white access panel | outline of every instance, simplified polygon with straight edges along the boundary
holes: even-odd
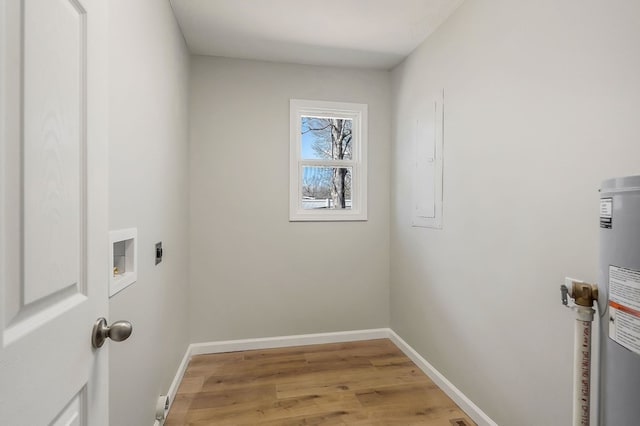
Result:
[[[443,202],[443,180],[444,114],[444,92],[442,91],[428,100],[427,105],[423,113],[415,122],[413,145],[412,184],[412,226],[419,227],[442,228]]]

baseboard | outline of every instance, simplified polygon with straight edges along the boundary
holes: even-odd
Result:
[[[199,343],[190,344],[184,356],[168,392],[169,399],[172,404],[191,357],[195,355],[242,351],[249,350],[277,348],[343,342],[388,338],[404,353],[437,385],[480,426],[499,426],[408,344],[397,334],[389,328],[374,329],[312,334],[236,340]]]
[[[441,389],[473,420],[480,426],[499,426],[495,422],[448,380],[416,351],[397,334],[393,330],[389,329],[389,337],[394,344],[406,355]]]
[[[169,388],[167,395],[169,398],[169,410],[173,402],[175,397],[177,393],[178,388],[184,376],[186,369],[191,358],[191,345],[189,345],[184,355],[172,382]],[[165,421],[156,421],[158,426],[162,425]],[[156,423],[153,425],[156,426]]]
[[[231,352],[248,350],[265,349],[298,346],[366,340],[385,338],[389,338],[389,329],[377,329],[337,332],[274,337],[212,342],[190,344],[191,355]]]

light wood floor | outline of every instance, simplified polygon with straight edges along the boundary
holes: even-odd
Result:
[[[461,410],[388,339],[366,341],[194,356],[189,364],[164,426],[201,425],[400,425],[467,426],[476,425]]]

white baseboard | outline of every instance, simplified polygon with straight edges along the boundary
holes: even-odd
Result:
[[[393,330],[389,329],[389,337],[394,344],[403,352],[441,389],[473,420],[480,426],[499,426],[446,378],[400,337]]]
[[[404,353],[437,385],[480,426],[499,426],[408,344],[390,328],[373,329],[312,334],[249,339],[213,342],[195,343],[189,345],[168,392],[170,403],[172,405],[179,385],[185,373],[189,360],[195,355],[275,348],[356,341],[388,338]]]
[[[169,410],[173,402],[175,397],[177,393],[178,388],[184,376],[186,369],[191,358],[191,345],[189,345],[184,355],[172,382],[169,388],[167,395],[169,398]],[[165,421],[156,421],[153,426],[161,426]]]
[[[218,353],[261,349],[265,349],[298,346],[366,340],[385,338],[389,338],[389,329],[384,328],[382,329],[375,329],[351,331],[285,336],[213,342],[190,344],[191,355]]]

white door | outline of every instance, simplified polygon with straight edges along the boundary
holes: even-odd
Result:
[[[108,247],[107,190],[108,177],[106,69],[107,45],[107,0],[1,0],[0,8],[0,425],[108,425],[107,355],[106,346],[96,351],[91,347],[91,329],[97,318],[107,314]]]

